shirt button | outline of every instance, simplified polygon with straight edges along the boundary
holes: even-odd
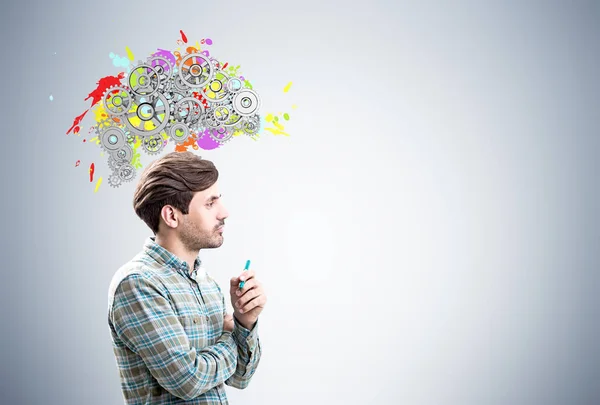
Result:
[[[197,324],[197,320],[198,322],[197,318],[194,318],[193,321],[194,324]]]

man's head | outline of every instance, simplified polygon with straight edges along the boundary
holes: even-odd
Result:
[[[133,202],[135,212],[152,230],[154,234],[165,239],[178,239],[188,251],[198,251],[203,248],[217,248],[223,243],[222,231],[217,228],[223,225],[228,214],[221,202],[217,184],[218,172],[213,163],[190,152],[172,152],[154,161],[145,169],[135,190]]]

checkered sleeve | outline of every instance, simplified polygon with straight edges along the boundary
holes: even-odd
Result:
[[[165,293],[146,276],[139,274],[132,274],[122,280],[115,292],[112,310],[112,321],[117,335],[129,349],[140,356],[154,377],[162,387],[174,395],[185,400],[193,399],[229,379],[236,372],[237,360],[237,347],[231,332],[224,331],[215,344],[199,350],[191,346],[182,324],[173,310]]]
[[[235,372],[230,378],[225,381],[226,385],[231,386],[235,388],[242,389],[246,388],[255,372],[261,356],[261,348],[258,336],[258,319],[252,330],[245,329],[234,316],[234,324],[233,337],[237,347],[238,357],[237,366]],[[224,297],[222,293],[223,299],[224,317],[226,313]]]

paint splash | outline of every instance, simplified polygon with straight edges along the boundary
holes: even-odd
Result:
[[[95,169],[95,167],[94,163],[91,163],[89,170],[90,183],[91,182],[93,182],[93,178]]]
[[[271,124],[273,127],[265,127],[264,130],[268,131],[274,135],[281,135],[290,136],[288,132],[285,132],[285,126],[281,124],[280,119],[283,118],[283,120],[288,121],[290,120],[290,114],[286,112],[282,114],[281,112],[280,112],[276,114],[272,113],[268,113],[264,118],[265,122]],[[284,87],[283,92],[288,93],[292,85],[292,80]],[[293,104],[291,109],[296,109],[297,105]]]
[[[78,167],[80,164],[80,160],[77,160],[75,164],[75,167]]]
[[[50,101],[54,101],[52,100],[54,99],[52,94],[50,94],[49,99]]]
[[[182,30],[180,30],[181,37],[184,43],[187,43],[188,41],[186,36]]]
[[[134,61],[134,56],[132,52],[128,46],[126,46],[126,50],[128,58],[130,61]]]
[[[97,88],[88,95],[84,100],[85,102],[92,97],[92,106],[96,104],[101,101],[103,95],[107,90],[109,88],[115,86],[121,86],[121,79],[125,78],[125,73],[121,72],[118,76],[107,76],[100,79],[97,83]]]
[[[102,182],[103,177],[99,177],[99,178],[95,187],[94,192],[96,193],[98,190]]]
[[[90,109],[86,109],[82,114],[78,116],[74,119],[73,124],[68,130],[66,133],[68,135],[73,129],[74,133],[79,133],[80,128],[79,125],[89,110]]]

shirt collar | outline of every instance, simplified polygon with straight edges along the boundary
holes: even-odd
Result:
[[[201,261],[198,255],[194,262],[194,268],[191,274],[190,273],[187,262],[181,259],[160,245],[155,241],[156,237],[148,237],[144,244],[144,249],[145,253],[155,260],[158,263],[163,266],[169,266],[181,274],[188,278],[197,279],[199,271],[204,272],[201,268]]]

